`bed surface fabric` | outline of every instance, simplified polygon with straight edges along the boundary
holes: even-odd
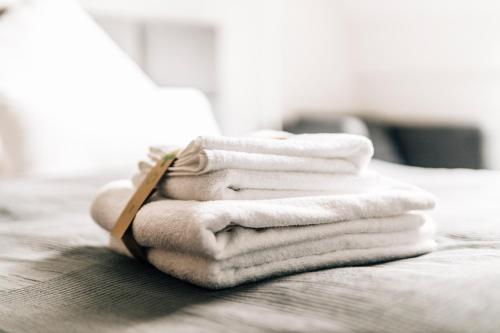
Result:
[[[500,332],[500,173],[484,171],[420,169],[375,162],[373,166],[389,175],[419,185],[435,194],[440,202],[434,214],[439,230],[437,252],[415,258],[372,266],[328,269],[279,278],[219,291],[205,290],[169,277],[151,267],[108,251],[106,233],[91,222],[88,212],[91,198],[97,188],[113,177],[82,178],[69,180],[15,179],[0,181],[0,332],[117,332],[239,332],[268,331],[345,332]]]

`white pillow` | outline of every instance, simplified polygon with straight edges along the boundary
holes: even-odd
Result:
[[[168,102],[153,83],[109,38],[73,0],[40,0],[31,2],[24,2],[9,9],[0,20],[0,99],[8,113],[16,116],[22,134],[22,147],[17,160],[22,160],[23,167],[18,169],[25,173],[51,175],[65,175],[93,172],[133,163],[144,155],[148,145],[185,140],[175,135],[192,136],[199,134],[193,130],[199,115],[209,109],[206,99],[194,91],[177,91],[172,94],[181,94],[186,103],[182,104],[177,96],[176,102]],[[212,122],[204,132],[217,131]]]

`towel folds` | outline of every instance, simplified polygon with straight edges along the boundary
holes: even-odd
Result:
[[[383,188],[398,187],[409,189],[409,185],[403,184],[371,171],[364,171],[360,174],[337,174],[294,172],[267,171],[236,169],[225,169],[194,176],[170,176],[163,179],[158,186],[160,193],[165,197],[173,199],[206,201],[213,200],[251,200],[311,196],[319,196],[331,194],[353,194],[366,192],[372,190],[379,190]],[[138,186],[148,168],[133,178],[134,184]]]
[[[366,166],[373,154],[373,147],[370,140],[361,136],[345,134],[307,134],[293,136],[285,140],[277,140],[257,138],[207,137],[199,137],[191,142],[179,155],[177,161],[174,166],[170,168],[171,175],[198,175],[213,171],[225,169],[243,169],[250,170],[283,171],[323,172],[332,173],[356,173]],[[158,147],[152,149],[150,155],[153,159],[162,157],[165,149]]]
[[[432,236],[434,228],[433,220],[422,211],[434,208],[433,196],[413,186],[401,183],[366,169],[373,152],[372,143],[364,137],[344,134],[293,135],[285,140],[253,138],[201,137],[191,142],[179,155],[168,174],[158,185],[158,192],[139,211],[132,226],[133,235],[137,242],[146,249],[148,262],[168,274],[207,288],[224,288],[268,277],[327,267],[368,264],[416,256],[430,251],[436,246]],[[150,150],[150,160],[140,162],[140,172],[132,181],[119,181],[106,185],[95,197],[91,210],[92,218],[107,231],[111,230],[135,188],[154,162],[161,158],[169,149],[156,147]],[[111,238],[111,248],[121,253],[130,255],[120,241]]]
[[[422,191],[401,187],[350,195],[333,195],[264,200],[186,201],[157,198],[141,208],[133,223],[133,235],[139,244],[149,249],[148,260],[158,268],[174,276],[208,288],[224,288],[274,275],[284,274],[323,267],[377,262],[417,255],[430,251],[435,245],[431,238],[433,223],[426,215],[413,212],[433,208],[434,202],[433,197]],[[120,181],[108,185],[99,192],[92,206],[92,215],[95,221],[107,230],[111,229],[133,190],[133,185],[126,181]],[[112,248],[123,253],[124,249],[115,241]]]
[[[163,181],[159,187],[162,195],[173,199],[188,200],[237,200],[278,198],[317,195],[324,195],[330,193],[351,193],[356,189],[363,189],[374,184],[380,185],[380,177],[373,174],[359,175],[369,161],[373,153],[371,141],[361,136],[345,134],[309,134],[292,136],[286,140],[277,140],[254,138],[200,137],[190,143],[180,154],[174,166],[170,168],[168,178]],[[139,162],[140,173],[134,177],[134,184],[138,184],[156,161],[172,148],[158,147],[150,149],[150,161]]]

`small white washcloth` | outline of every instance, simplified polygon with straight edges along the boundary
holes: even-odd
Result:
[[[265,200],[208,201],[204,202],[161,199],[150,202],[141,208],[133,222],[133,235],[139,244],[148,248],[148,261],[159,269],[174,276],[208,288],[223,288],[276,275],[286,274],[325,267],[372,263],[414,256],[431,251],[436,246],[431,237],[433,227],[430,219],[417,211],[429,209],[434,206],[434,198],[425,192],[409,187],[392,187],[388,186],[363,193]],[[108,231],[112,228],[133,190],[132,184],[128,181],[110,183],[97,194],[92,206],[92,218]],[[112,242],[112,248],[124,254],[124,249],[119,242]]]

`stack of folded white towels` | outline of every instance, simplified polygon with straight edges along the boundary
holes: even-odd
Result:
[[[366,137],[344,134],[312,134],[292,136],[284,140],[256,138],[200,137],[191,142],[180,154],[166,177],[158,185],[158,194],[140,209],[133,223],[133,235],[138,244],[146,248],[148,261],[163,272],[198,285],[210,288],[224,288],[269,277],[329,267],[369,264],[416,256],[432,251],[435,246],[432,220],[422,211],[434,208],[433,196],[416,187],[398,182],[371,171],[367,167],[373,153],[372,143]],[[119,181],[106,185],[97,195],[92,206],[92,215],[97,224],[110,231],[141,178],[136,176],[134,181]],[[149,161],[139,163],[142,175],[167,152],[168,148],[152,148]],[[111,247],[118,252],[127,253],[120,241],[112,239]]]

